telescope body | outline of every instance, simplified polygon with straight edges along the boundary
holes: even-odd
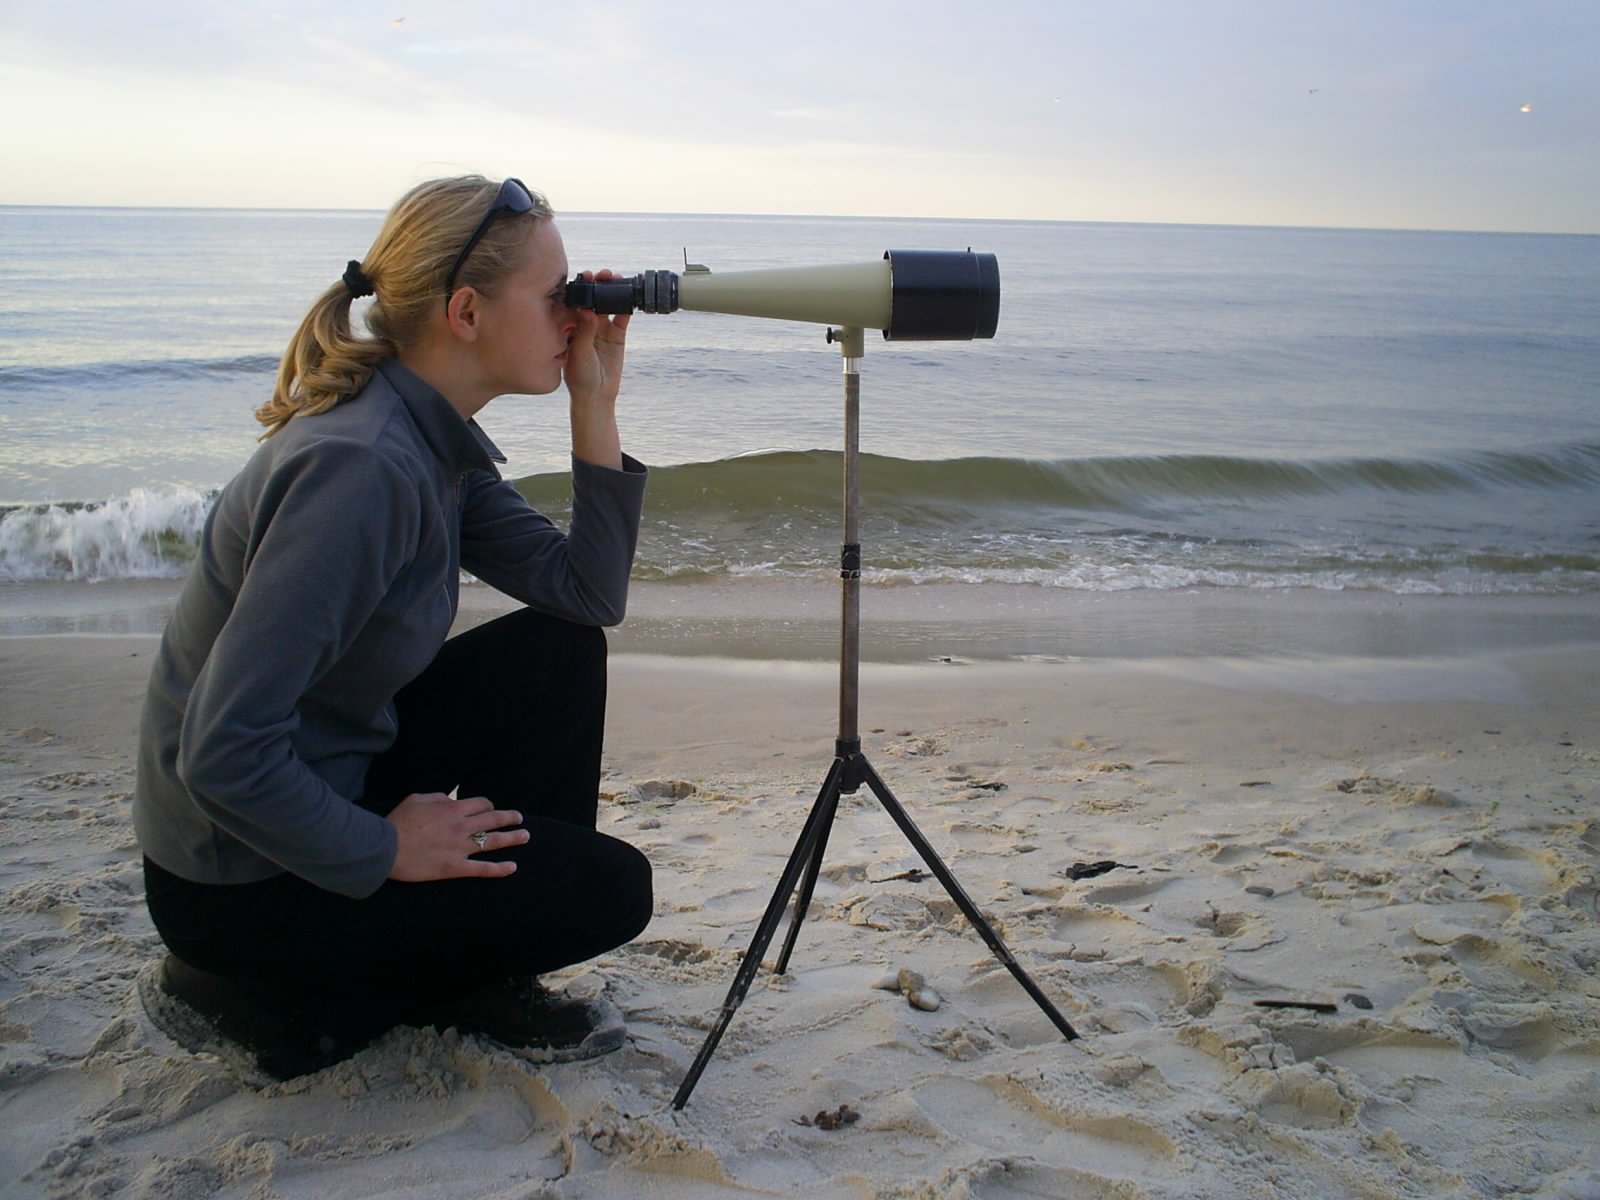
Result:
[[[571,281],[565,297],[567,304],[606,313],[697,311],[881,330],[886,340],[964,340],[993,337],[998,322],[999,296],[998,266],[994,254],[950,251],[890,250],[879,261],[719,273],[691,265],[682,274],[663,270],[647,271],[631,278]]]
[[[682,309],[865,328],[888,329],[892,315],[892,278],[888,260],[874,262],[718,273],[690,270],[679,275],[679,305]]]

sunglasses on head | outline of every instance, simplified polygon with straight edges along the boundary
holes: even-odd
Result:
[[[507,178],[501,185],[494,200],[456,257],[447,276],[444,295],[447,308],[455,287],[456,277],[467,258],[496,218],[504,213],[519,215],[532,211],[535,207],[535,202],[530,191],[520,179]]]

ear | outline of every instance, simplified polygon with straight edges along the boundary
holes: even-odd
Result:
[[[462,341],[469,342],[475,341],[480,330],[478,304],[480,297],[471,286],[461,286],[450,296],[446,312],[447,327],[451,335]]]

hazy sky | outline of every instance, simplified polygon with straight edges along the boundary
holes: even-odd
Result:
[[[1113,0],[737,3],[718,0],[550,5],[531,0],[0,0],[1,203],[384,208],[415,180],[465,170],[520,175],[566,210],[735,212],[1158,221],[1600,232],[1600,0],[1329,0]]]

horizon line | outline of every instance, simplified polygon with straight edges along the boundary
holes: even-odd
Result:
[[[783,212],[711,212],[660,210],[572,210],[556,213],[556,220],[564,216],[587,217],[678,217],[682,218],[886,222],[976,222],[988,224],[1147,226],[1205,229],[1251,229],[1320,232],[1468,234],[1511,236],[1600,237],[1600,230],[1532,230],[1389,225],[1266,224],[1245,222],[1076,218],[982,217],[970,216],[901,216]],[[228,205],[124,205],[15,203],[0,201],[0,211],[15,209],[49,209],[120,212],[186,212],[383,215],[388,209],[359,207]]]

